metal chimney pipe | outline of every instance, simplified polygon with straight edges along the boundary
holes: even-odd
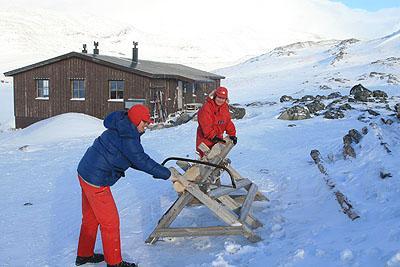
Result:
[[[138,42],[133,41],[134,49],[133,47],[132,58],[132,62],[134,63],[138,63],[138,47],[137,49]]]
[[[83,48],[82,53],[87,53],[87,48],[86,50],[87,46],[86,44],[83,44]]]
[[[95,42],[94,40],[94,46],[93,53],[94,55],[98,55],[99,53],[99,49],[98,48],[99,42]]]

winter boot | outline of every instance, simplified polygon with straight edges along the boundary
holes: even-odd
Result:
[[[134,263],[131,263],[123,261],[121,262],[120,263],[115,265],[111,265],[107,264],[107,267],[137,267],[138,265]]]
[[[76,259],[75,265],[78,266],[88,263],[98,263],[104,261],[104,256],[105,255],[101,254],[94,253],[94,255],[90,257],[85,257],[77,256]]]

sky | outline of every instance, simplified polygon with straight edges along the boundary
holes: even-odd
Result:
[[[398,0],[334,0],[334,2],[340,2],[351,8],[355,8],[362,9],[369,11],[376,11],[385,8],[389,8],[400,7],[400,1]]]

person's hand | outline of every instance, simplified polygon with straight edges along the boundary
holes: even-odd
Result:
[[[216,136],[212,138],[214,139],[210,140],[214,143],[219,143],[217,142],[226,143],[226,141],[221,138],[220,138]]]
[[[235,146],[237,143],[237,137],[235,136],[229,136],[229,137],[232,141]]]

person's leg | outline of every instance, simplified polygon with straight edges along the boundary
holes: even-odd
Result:
[[[98,188],[92,187],[91,186],[89,194],[86,190],[88,200],[98,222],[99,221],[104,253],[105,260],[108,264],[112,265],[120,263],[122,261],[121,252],[120,238],[119,219],[118,211],[110,189],[110,187],[102,187]]]
[[[79,239],[77,255],[80,257],[89,257],[93,256],[98,227],[99,224],[93,211],[90,205],[84,189],[85,187],[84,185],[82,188],[82,221]],[[83,180],[79,182],[84,183]]]

